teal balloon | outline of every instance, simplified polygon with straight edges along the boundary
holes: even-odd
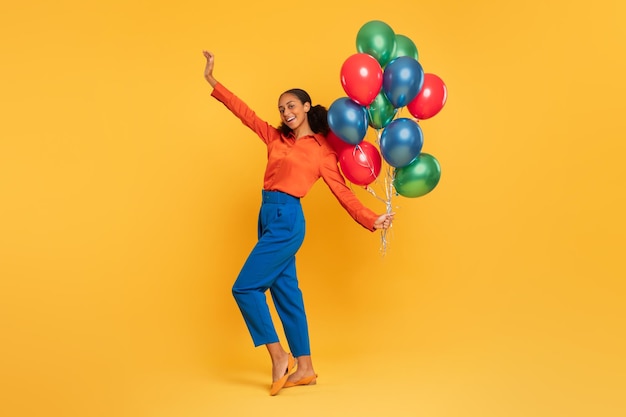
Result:
[[[367,112],[365,108],[354,101],[347,97],[340,97],[333,102],[329,108],[327,114],[327,119],[329,126],[333,133],[345,142],[352,145],[357,145],[363,140],[367,132],[368,122],[367,117]]]
[[[357,34],[356,43],[358,53],[365,53],[374,57],[383,68],[393,58],[396,46],[396,37],[392,28],[384,22],[375,20],[366,23],[361,27]]]
[[[389,125],[385,127],[380,136],[379,143],[381,153],[386,162],[393,167],[402,167],[409,164],[420,154],[423,144],[423,133],[418,123],[411,119],[407,118],[398,118],[389,123]]]
[[[397,108],[406,106],[419,94],[424,82],[424,72],[420,63],[411,57],[403,56],[394,59],[386,67],[383,74],[383,89],[390,102]]]
[[[400,168],[396,168],[394,172],[393,185],[397,193],[405,197],[414,198],[426,195],[434,189],[439,182],[441,174],[440,165],[436,158],[429,154],[421,153],[408,165]]]
[[[417,48],[413,41],[405,35],[396,34],[396,48],[395,52],[394,57],[395,58],[402,56],[408,56],[418,61],[419,56]]]
[[[368,114],[368,125],[376,129],[381,129],[387,126],[393,119],[397,113],[397,109],[392,104],[386,96],[382,89],[369,106],[367,110]]]

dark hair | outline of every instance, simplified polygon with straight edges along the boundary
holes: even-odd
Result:
[[[296,88],[285,91],[281,96],[281,97],[286,94],[291,94],[295,96],[304,104],[307,102],[312,105],[308,113],[308,118],[309,124],[313,132],[326,136],[330,130],[327,118],[327,110],[324,106],[318,105],[313,106],[310,95],[304,90]],[[289,135],[292,131],[291,129],[282,122],[278,130],[285,136]]]

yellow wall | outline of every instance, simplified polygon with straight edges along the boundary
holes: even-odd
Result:
[[[394,198],[397,215],[386,256],[379,255],[380,235],[367,233],[344,213],[321,180],[304,201],[309,233],[298,259],[319,373],[327,374],[326,394],[316,400],[321,415],[467,416],[624,416],[624,357],[625,197],[626,6],[620,1],[393,1],[238,2],[182,0],[177,2],[41,0],[3,5],[1,14],[0,173],[1,415],[136,416],[245,415],[250,404],[260,416],[275,410],[259,382],[269,378],[266,354],[253,349],[229,289],[254,240],[264,157],[263,145],[215,100],[202,77],[204,48],[216,52],[216,76],[271,122],[277,122],[276,95],[293,85],[307,89],[318,103],[328,105],[343,93],[339,80],[339,67],[355,50],[356,32],[368,20],[381,19],[416,42],[425,71],[438,74],[448,85],[449,99],[441,114],[422,122],[426,151],[438,157],[443,179],[432,193],[419,199]],[[363,389],[348,402],[332,396],[349,383]],[[307,392],[281,394],[293,413]],[[375,198],[359,189],[361,200],[379,212],[385,208]],[[253,376],[239,379],[233,370],[253,369]],[[330,397],[333,408],[319,408]]]

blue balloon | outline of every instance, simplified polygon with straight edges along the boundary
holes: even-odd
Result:
[[[362,106],[347,97],[343,97],[337,99],[333,102],[328,110],[327,118],[330,129],[341,139],[348,144],[355,145],[359,144],[364,138],[367,132],[368,125],[367,110]]]
[[[411,119],[405,118],[399,118],[394,120],[385,127],[381,135],[379,143],[382,156],[390,165],[397,168],[405,166],[409,164],[420,154],[423,144],[423,134],[419,125]]]
[[[401,56],[391,61],[386,67],[383,74],[383,89],[387,97],[395,108],[404,107],[416,97],[422,88],[424,81],[424,72],[420,63],[412,57],[406,56]]]

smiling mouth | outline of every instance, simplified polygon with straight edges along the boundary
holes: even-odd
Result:
[[[295,117],[291,117],[287,119],[286,118],[286,123],[289,123],[293,121],[294,119],[295,121]]]

